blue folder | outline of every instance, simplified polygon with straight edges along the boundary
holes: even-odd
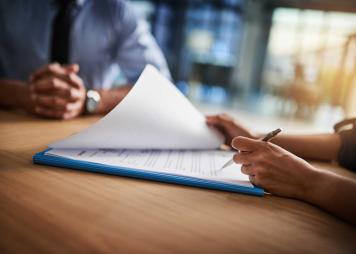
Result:
[[[136,178],[154,181],[176,184],[196,187],[241,193],[259,196],[264,196],[264,190],[257,187],[250,187],[242,186],[230,183],[225,183],[217,181],[209,180],[186,176],[157,172],[148,171],[137,169],[127,168],[108,165],[103,164],[71,159],[63,157],[50,155],[45,154],[51,149],[46,149],[46,150],[38,153],[33,156],[33,162],[37,164],[49,165],[51,166],[82,170],[84,171],[101,173]]]

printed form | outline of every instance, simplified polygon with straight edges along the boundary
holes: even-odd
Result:
[[[232,158],[234,153],[225,151],[215,150],[139,150],[117,149],[92,149],[88,150],[68,149],[52,149],[45,153],[50,155],[66,157],[71,159],[97,163],[125,168],[139,169],[143,170],[195,177],[223,182],[234,183],[248,187],[253,187],[247,176],[241,173],[240,169],[240,165],[235,164],[228,167],[223,170],[219,170],[225,162]]]

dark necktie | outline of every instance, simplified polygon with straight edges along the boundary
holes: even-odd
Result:
[[[52,29],[52,37],[51,58],[51,62],[57,62],[61,64],[69,64],[70,37],[70,33],[72,24],[74,20],[76,9],[76,0],[56,0],[59,6],[59,10],[54,19]]]

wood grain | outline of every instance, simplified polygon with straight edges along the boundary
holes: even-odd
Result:
[[[96,116],[67,121],[57,121],[40,119],[15,112],[0,111],[0,253],[173,253],[356,253],[356,231],[354,227],[339,219],[315,207],[299,201],[271,196],[261,198],[257,197],[146,181],[122,177],[91,173],[32,164],[32,155],[44,149],[47,144],[81,130],[97,120]],[[334,165],[318,163],[319,167],[352,177],[356,176]]]

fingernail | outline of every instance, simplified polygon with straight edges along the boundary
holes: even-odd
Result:
[[[237,147],[234,146],[234,142],[236,141],[238,137],[234,137],[231,142],[231,146],[235,149],[238,150]]]

